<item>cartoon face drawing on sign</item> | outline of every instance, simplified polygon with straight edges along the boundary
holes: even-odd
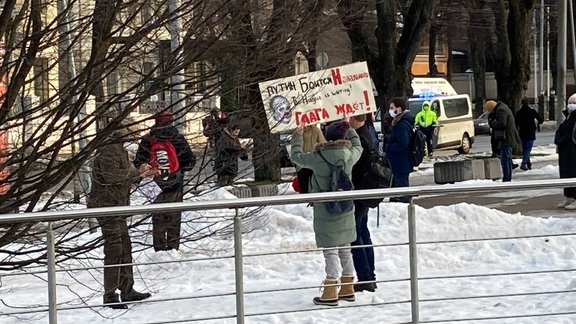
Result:
[[[278,122],[282,123],[289,124],[291,119],[292,115],[291,109],[289,101],[284,96],[276,95],[270,99],[269,106],[270,111],[273,119]]]

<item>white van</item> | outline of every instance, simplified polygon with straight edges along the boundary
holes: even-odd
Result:
[[[414,118],[421,109],[423,101],[428,101],[432,103],[432,108],[436,113],[438,117],[438,126],[435,130],[433,141],[434,148],[457,149],[461,153],[469,153],[473,143],[475,134],[474,131],[473,112],[471,102],[469,96],[465,94],[458,95],[454,89],[448,81],[442,78],[414,78],[411,84],[414,90],[414,95],[408,102],[409,109]],[[387,111],[389,105],[386,105],[384,111],[379,110],[376,116],[375,125],[376,131],[381,135],[381,113]]]
[[[457,149],[461,153],[469,153],[473,143],[475,134],[474,132],[473,113],[471,102],[468,95],[464,94],[458,95],[410,98],[408,104],[410,112],[414,117],[422,108],[422,103],[428,100],[431,104],[431,109],[438,115],[438,125],[434,133],[433,144],[435,148]]]

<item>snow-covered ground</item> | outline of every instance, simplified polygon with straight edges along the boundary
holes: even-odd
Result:
[[[432,321],[471,318],[467,323],[576,323],[576,314],[545,317],[505,318],[489,321],[473,320],[478,318],[551,313],[576,313],[576,235],[557,236],[553,234],[576,233],[576,218],[544,218],[508,214],[481,206],[466,203],[425,209],[417,206],[417,238],[421,242],[549,235],[545,237],[484,241],[458,242],[419,245],[419,273],[420,279],[421,321]],[[324,276],[324,264],[321,251],[260,256],[248,255],[271,252],[315,249],[311,209],[304,204],[297,204],[258,209],[258,221],[247,225],[251,230],[244,235],[245,314],[264,314],[279,311],[283,314],[248,316],[245,323],[349,323],[359,321],[366,323],[405,323],[410,321],[409,257],[407,245],[375,247],[376,271],[377,279],[381,280],[375,293],[358,293],[356,302],[341,302],[338,308],[320,307],[312,304],[312,298],[320,294],[318,288]],[[126,311],[99,307],[58,311],[58,323],[133,323],[190,322],[194,319],[222,317],[205,323],[235,323],[235,281],[232,236],[206,239],[181,246],[181,250],[155,253],[151,248],[142,250],[140,242],[134,242],[134,262],[175,261],[179,262],[135,266],[136,290],[153,292],[149,303],[133,305]],[[46,275],[7,276],[3,273],[0,277],[0,313],[21,311],[21,307],[47,305]],[[101,304],[102,278],[101,269],[57,273],[58,299],[61,307]],[[375,209],[370,210],[369,224],[374,244],[395,244],[408,242],[406,204],[382,203],[379,217]],[[231,209],[184,213],[184,218],[202,222],[217,217],[225,220],[222,225],[229,224],[233,215]],[[46,313],[0,317],[0,323],[48,323]],[[560,270],[569,270],[563,272],[441,279],[428,279],[434,277]],[[211,200],[236,198],[222,188],[196,197],[188,196],[187,200]],[[551,161],[557,158],[554,147],[535,147],[533,161]],[[101,265],[102,250],[92,252],[95,261],[83,262],[68,261],[64,268]],[[558,169],[554,164],[527,172],[557,177]],[[551,292],[543,295],[465,299],[474,296],[531,293]],[[288,183],[278,187],[281,194],[294,194]],[[208,261],[182,262],[187,259],[209,258],[227,257]],[[249,292],[293,288],[308,287],[304,289],[254,293]],[[140,195],[134,195],[133,204],[146,203]],[[184,232],[197,231],[193,224],[182,227]],[[218,297],[186,299],[210,294],[223,294]],[[534,197],[543,193],[537,190],[523,193]],[[86,240],[99,236],[99,232],[81,239]],[[416,173],[424,177],[431,168]],[[66,209],[80,207],[67,204]],[[164,301],[171,298],[180,298],[175,301]],[[506,192],[493,194],[506,196]]]

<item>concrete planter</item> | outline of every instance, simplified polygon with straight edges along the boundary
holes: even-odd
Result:
[[[483,160],[462,160],[458,161],[438,162],[434,164],[434,178],[436,184],[444,184],[476,179],[485,179],[485,165]]]
[[[251,191],[252,197],[253,197],[276,196],[278,193],[278,189],[276,184],[267,184],[263,185],[259,185],[251,186]]]
[[[252,197],[252,192],[251,188],[247,187],[234,187],[228,190],[231,194],[232,194],[238,198],[248,198]]]
[[[484,163],[485,177],[487,179],[496,180],[501,178],[502,174],[501,163],[499,158],[486,158],[488,159],[483,159]]]

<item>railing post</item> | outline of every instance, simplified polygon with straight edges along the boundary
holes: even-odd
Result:
[[[408,227],[409,247],[410,269],[411,310],[412,318],[412,324],[419,324],[419,305],[418,282],[418,263],[417,252],[416,229],[415,211],[415,207],[413,203],[413,198],[410,198],[410,202],[408,206]]]
[[[236,296],[236,315],[238,324],[244,324],[244,302],[243,279],[242,235],[242,220],[239,214],[238,208],[235,208],[234,227],[234,238],[235,260],[235,274]]]
[[[56,287],[55,264],[55,252],[54,237],[52,227],[52,223],[48,221],[47,236],[47,269],[48,291],[49,315],[49,324],[57,324],[57,304]]]

